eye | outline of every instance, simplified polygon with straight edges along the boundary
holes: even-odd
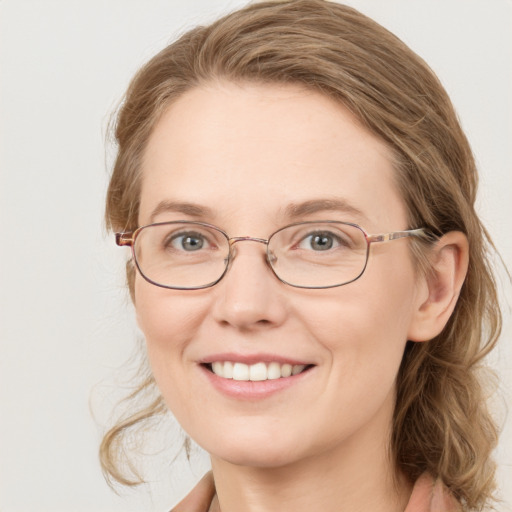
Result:
[[[311,233],[302,238],[300,242],[297,245],[298,248],[303,249],[317,251],[327,251],[331,249],[339,247],[341,245],[347,245],[341,238],[332,232],[324,231],[318,232]]]
[[[181,233],[175,234],[166,241],[166,246],[178,251],[193,252],[199,251],[204,248],[209,248],[210,244],[205,236],[199,233],[193,232],[183,232]]]

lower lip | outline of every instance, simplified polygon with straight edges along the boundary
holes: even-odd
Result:
[[[216,390],[229,397],[244,400],[260,400],[271,396],[279,392],[287,389],[301,382],[306,379],[313,369],[313,366],[299,374],[288,377],[271,380],[259,381],[239,381],[220,377],[201,364],[200,369]]]

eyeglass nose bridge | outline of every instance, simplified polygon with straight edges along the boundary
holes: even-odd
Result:
[[[277,259],[275,255],[270,253],[268,249],[269,240],[261,238],[245,236],[240,237],[233,237],[228,239],[229,245],[229,263],[230,265],[234,258],[233,248],[236,243],[244,241],[250,241],[264,244],[266,247],[266,261],[270,268],[273,269],[272,263],[274,263]]]
[[[242,236],[244,237],[233,237],[228,239],[229,244],[231,249],[233,247],[235,243],[242,241],[252,241],[256,242],[261,243],[268,246],[269,240],[267,239],[258,238],[246,236]]]

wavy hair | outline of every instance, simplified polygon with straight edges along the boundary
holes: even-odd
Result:
[[[365,127],[387,144],[395,158],[396,179],[406,204],[410,226],[425,226],[438,236],[453,230],[467,234],[470,250],[469,270],[455,310],[444,330],[428,343],[408,343],[398,375],[391,452],[397,466],[412,482],[425,470],[442,479],[467,511],[480,510],[493,501],[495,465],[490,454],[497,443],[497,430],[486,405],[488,378],[481,360],[494,346],[500,333],[501,317],[489,258],[494,245],[474,210],[478,179],[474,158],[447,93],[429,67],[398,38],[372,20],[349,7],[321,0],[297,0],[255,3],[222,18],[208,26],[194,28],[157,54],[135,75],[117,115],[114,132],[118,151],[106,199],[106,225],[117,232],[137,228],[141,179],[141,161],[149,138],[162,113],[174,100],[188,90],[219,79],[236,82],[298,84],[334,99],[349,109]],[[123,465],[124,443],[149,420],[165,413],[165,406],[150,373],[144,368],[141,384],[129,397],[131,411],[106,433],[100,448],[102,466],[107,477],[127,485],[141,483],[133,466]],[[423,247],[413,243],[413,252],[421,268],[428,270]],[[128,283],[133,296],[134,269],[128,262]]]

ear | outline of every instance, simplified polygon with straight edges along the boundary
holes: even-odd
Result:
[[[415,307],[414,316],[409,329],[408,339],[417,342],[427,341],[435,337],[442,331],[449,319],[454,309],[467,273],[469,258],[469,248],[467,238],[463,233],[454,231],[446,234],[436,243],[429,256],[431,271],[428,275],[423,277],[419,287],[418,301]]]

